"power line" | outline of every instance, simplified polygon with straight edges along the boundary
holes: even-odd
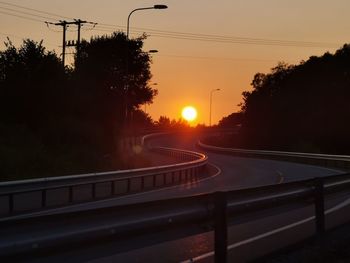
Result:
[[[335,43],[311,42],[295,41],[281,40],[261,39],[233,37],[231,39],[218,37],[217,36],[213,37],[203,37],[199,35],[197,36],[185,35],[185,33],[180,34],[162,33],[158,33],[151,30],[147,30],[147,35],[153,37],[169,38],[173,39],[184,40],[198,41],[207,42],[226,43],[233,44],[247,44],[256,45],[275,46],[292,47],[323,48],[336,48],[340,45]],[[115,30],[96,27],[94,30],[104,32],[111,32],[115,31]],[[142,33],[146,31],[134,30],[132,31]]]
[[[272,46],[293,47],[304,47],[311,48],[319,47],[323,48],[330,47],[339,47],[339,45],[334,44],[334,45],[312,44],[304,43],[300,42],[300,43],[278,42],[265,40],[265,41],[243,40],[230,40],[211,38],[189,37],[172,35],[168,34],[169,35],[151,33],[150,36],[157,37],[184,40],[200,41],[209,42],[223,43],[236,44],[246,44],[255,45]]]
[[[4,10],[13,12],[22,14],[32,16],[41,18],[49,20],[56,20],[54,19],[53,19],[50,17],[40,15],[32,14],[28,12],[21,11],[10,8],[2,7],[0,5],[0,9],[3,9]]]
[[[156,56],[166,57],[182,59],[190,59],[209,60],[219,60],[238,61],[242,61],[261,62],[275,62],[279,60],[277,58],[276,60],[270,59],[257,59],[241,58],[223,57],[202,56],[193,56],[181,55],[163,54],[157,54]]]
[[[147,32],[150,36],[155,37],[167,38],[174,39],[192,41],[213,42],[217,43],[238,44],[260,45],[267,46],[297,47],[314,48],[332,48],[339,47],[339,44],[334,43],[316,42],[307,41],[285,40],[276,39],[256,38],[243,37],[207,34],[203,34],[186,32],[171,31],[154,29],[148,28],[139,28],[135,27],[132,31],[140,33]],[[111,24],[100,23],[97,27],[94,23],[94,27],[88,30],[94,30],[104,32],[109,32],[116,31],[116,29],[125,27]],[[35,9],[13,4],[0,1],[0,4],[5,4],[11,6],[45,14],[52,16],[61,17],[66,17],[61,15],[60,15]],[[43,22],[43,21],[18,15],[8,13],[0,11],[0,13],[3,13],[14,16],[39,22]],[[45,16],[40,16],[26,12],[21,12],[28,15],[40,17],[44,17]],[[54,18],[50,18],[51,20]]]
[[[7,15],[12,16],[19,18],[25,19],[37,22],[43,23],[45,21],[37,19],[23,16],[22,15],[18,15],[2,11],[0,11],[0,13]]]
[[[58,18],[73,19],[73,18],[68,17],[61,15],[49,12],[36,9],[23,6],[6,2],[0,1],[0,5],[1,4],[9,6],[12,6],[18,8],[27,10],[48,15],[53,16]]]
[[[284,40],[274,39],[241,37],[231,36],[215,35],[205,34],[191,33],[171,31],[159,30],[147,28],[134,28],[133,32],[147,32],[149,36],[156,37],[170,38],[174,39],[187,40],[191,40],[212,42],[225,43],[244,44],[267,45],[280,46],[303,47],[323,47],[321,48],[330,47],[337,47],[340,45],[335,43],[316,42],[306,41]],[[111,32],[112,30],[111,25],[107,24],[98,24],[100,25],[95,29],[99,31]],[[114,30],[119,26],[115,25]]]
[[[314,42],[306,41],[284,40],[275,39],[257,38],[242,37],[232,36],[223,35],[203,34],[197,33],[183,32],[175,31],[159,30],[155,29],[138,27],[134,27],[134,32],[146,32],[164,34],[169,34],[177,36],[190,37],[216,38],[227,40],[243,40],[264,41],[290,43],[295,43],[297,44],[301,43],[306,44],[320,45],[324,44],[329,45],[333,45],[336,43]],[[101,27],[105,29],[112,30],[111,28],[121,27],[123,26],[109,24],[99,23],[99,27]]]

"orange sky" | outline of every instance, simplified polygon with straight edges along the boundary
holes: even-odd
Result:
[[[198,123],[209,123],[209,96],[212,89],[220,88],[222,90],[213,94],[212,123],[215,123],[224,116],[238,110],[242,91],[250,89],[250,82],[256,72],[268,72],[279,60],[294,64],[313,55],[320,55],[327,51],[333,52],[344,43],[349,42],[347,37],[350,33],[350,17],[347,13],[350,8],[350,1],[346,0],[296,0],[292,1],[270,0],[226,0],[216,1],[208,0],[138,1],[112,0],[86,1],[5,0],[5,2],[48,12],[52,14],[37,13],[33,10],[21,9],[0,2],[0,37],[2,43],[8,35],[17,46],[24,37],[40,40],[44,39],[44,45],[61,53],[61,28],[52,27],[48,29],[42,21],[49,20],[53,22],[60,17],[54,17],[52,13],[60,15],[62,19],[79,18],[100,23],[94,29],[82,31],[82,38],[88,38],[93,35],[105,34],[114,30],[125,30],[127,16],[133,8],[152,6],[156,4],[165,4],[170,7],[165,10],[151,10],[135,12],[131,18],[131,37],[135,37],[144,32],[150,34],[145,44],[145,50],[156,49],[160,52],[153,55],[152,71],[159,93],[153,104],[146,107],[147,112],[156,120],[161,114],[173,118],[180,118],[182,106],[193,105],[198,109]],[[75,28],[71,28],[72,32],[68,32],[67,40],[72,40],[76,38]],[[4,12],[27,17],[38,21],[30,20],[4,14]],[[181,33],[193,33],[193,35],[181,35]],[[213,35],[217,36],[199,36],[198,34]],[[317,44],[311,44],[306,42],[320,42]],[[257,45],[255,39],[261,39]],[[12,11],[18,10],[27,14]],[[30,17],[28,13],[37,15]],[[89,25],[85,29],[92,29]],[[154,32],[160,30],[166,32]]]

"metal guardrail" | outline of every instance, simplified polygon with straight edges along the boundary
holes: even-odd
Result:
[[[350,174],[342,174],[335,177],[331,176],[281,184],[224,192],[220,192],[190,197],[156,201],[151,202],[80,211],[4,221],[1,223],[2,227],[0,238],[0,256],[6,259],[26,253],[40,253],[52,248],[57,251],[74,246],[84,246],[87,241],[90,246],[107,240],[112,241],[122,237],[123,239],[140,235],[146,235],[155,231],[159,232],[171,229],[179,229],[200,228],[203,224],[212,227],[201,232],[213,230],[215,242],[215,262],[227,262],[227,231],[230,219],[281,207],[294,204],[309,205],[314,205],[316,231],[319,236],[325,232],[325,207],[324,202],[325,196],[349,189],[350,181]],[[20,227],[24,231],[24,226],[28,226],[29,230],[35,230],[34,235],[16,230]],[[47,227],[55,227],[47,232]],[[99,222],[104,222],[102,226]]]
[[[0,217],[4,217],[19,214],[78,203],[99,200],[139,192],[148,191],[153,189],[191,182],[195,181],[205,176],[205,169],[207,162],[207,157],[203,154],[189,151],[160,147],[155,147],[150,150],[169,155],[180,161],[179,163],[175,164],[153,167],[97,173],[83,174],[59,177],[53,177],[0,183]],[[152,136],[147,136],[142,140],[144,141],[157,135]]]
[[[251,150],[235,148],[224,148],[205,144],[199,141],[197,144],[200,148],[210,151],[221,153],[229,154],[237,156],[250,157],[271,159],[285,161],[295,162],[321,166],[337,168],[341,168],[346,170],[350,170],[350,156],[346,155],[339,155],[317,154],[309,153],[289,152],[277,151],[255,150]]]
[[[204,195],[136,204],[49,215],[45,215],[19,219],[2,220],[0,234],[0,255],[4,258],[9,258],[26,253],[39,253],[52,249],[63,249],[78,245],[83,246],[87,243],[96,244],[104,240],[113,240],[121,237],[126,238],[137,235],[146,235],[155,231],[161,231],[169,229],[178,229],[198,227],[204,232],[209,231],[199,227],[204,224],[211,226],[214,231],[215,247],[215,262],[227,262],[227,230],[230,219],[293,204],[314,205],[316,230],[320,236],[325,232],[325,208],[324,200],[327,195],[348,192],[350,185],[350,174],[344,174],[275,185],[224,192],[220,192]],[[264,153],[265,158],[271,154],[278,156],[273,152]],[[190,166],[198,160],[185,163]],[[317,158],[307,154],[306,158]],[[17,231],[18,227],[22,227],[22,231]],[[255,150],[248,154],[256,154]],[[30,234],[34,229],[35,235]],[[291,157],[281,155],[277,157]],[[24,231],[28,225],[28,232]],[[300,159],[301,154],[296,154]],[[164,148],[160,151],[168,151]],[[99,222],[104,222],[103,226]]]

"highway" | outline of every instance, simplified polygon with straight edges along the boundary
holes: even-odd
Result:
[[[163,199],[208,193],[218,191],[226,191],[259,186],[294,181],[321,176],[325,176],[343,173],[344,171],[309,165],[295,163],[261,159],[237,157],[221,154],[206,152],[196,147],[198,136],[187,134],[184,136],[163,137],[155,139],[151,142],[151,145],[191,150],[192,151],[202,152],[209,156],[209,163],[215,166],[218,171],[213,172],[214,174],[209,178],[192,185],[183,185],[142,193],[129,196],[124,196],[108,200],[98,201],[94,203],[74,205],[73,207],[56,209],[56,211],[68,211],[91,208],[135,203]]]
[[[172,187],[164,189],[85,204],[76,205],[66,208],[62,208],[43,213],[59,213],[67,211],[88,209],[141,202],[214,192],[246,188],[271,184],[276,184],[321,176],[338,174],[342,171],[301,164],[250,158],[243,158],[207,152],[210,162],[215,168],[211,176],[195,184]],[[183,237],[188,233],[175,230],[170,230],[164,234],[154,233],[146,237],[118,240],[108,244],[103,244],[82,249],[76,249],[55,255],[48,255],[38,259],[26,260],[26,262],[163,262],[187,262],[191,259],[201,262],[212,262],[213,238],[213,233],[209,227],[203,225],[199,232],[206,232],[187,237]],[[310,235],[314,232],[314,225],[312,217],[313,207],[304,206],[281,208],[269,211],[263,216],[252,214],[249,218],[238,218],[233,220],[229,229],[229,258],[239,262],[243,262],[254,257],[263,255],[275,248],[281,247]],[[187,135],[182,136],[158,138],[152,141],[153,145],[186,149],[203,152],[195,146],[198,137]],[[328,200],[326,204],[328,209],[341,202],[337,209],[329,211],[330,215],[327,219],[327,227],[336,224],[339,220],[338,212],[349,214],[348,202],[345,195],[340,199]]]

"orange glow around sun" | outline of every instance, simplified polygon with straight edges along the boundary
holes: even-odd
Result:
[[[191,122],[195,120],[197,116],[197,110],[192,106],[188,106],[184,107],[182,111],[182,115],[183,119],[184,119],[189,122]]]

